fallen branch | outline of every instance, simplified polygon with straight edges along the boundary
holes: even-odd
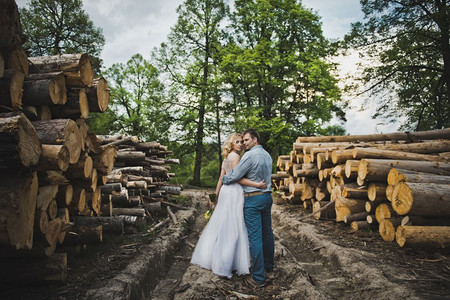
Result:
[[[165,207],[167,208],[167,211],[172,220],[174,224],[177,224],[178,222],[176,215],[174,214],[170,208],[170,206]]]
[[[333,203],[336,201],[334,200],[331,201],[322,207],[318,210],[308,215],[302,217],[297,220],[301,220],[314,216],[315,214],[324,210]]]

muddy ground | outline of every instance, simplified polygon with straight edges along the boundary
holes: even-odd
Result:
[[[383,241],[377,232],[362,231],[352,232],[349,227],[331,220],[317,220],[310,218],[299,221],[299,217],[306,214],[302,207],[293,205],[274,205],[272,214],[276,246],[275,260],[276,266],[265,287],[253,290],[245,285],[242,278],[235,276],[231,279],[218,278],[209,271],[189,264],[193,248],[206,222],[203,215],[207,208],[207,197],[209,190],[188,189],[181,194],[190,201],[182,203],[190,209],[176,211],[178,223],[169,225],[156,233],[151,232],[151,228],[144,228],[139,233],[105,237],[101,246],[87,248],[82,254],[69,254],[68,284],[61,286],[33,286],[25,283],[18,286],[3,286],[0,293],[0,299],[345,299],[450,299],[450,252],[445,250],[400,248],[395,242],[389,243]]]

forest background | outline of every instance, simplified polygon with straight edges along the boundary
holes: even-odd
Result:
[[[404,0],[360,0],[363,21],[353,23],[347,35],[341,39],[330,40],[324,37],[320,15],[297,0],[185,0],[177,9],[177,20],[171,28],[166,40],[160,46],[149,50],[148,58],[137,52],[125,63],[115,63],[107,68],[103,66],[101,53],[105,43],[102,28],[97,27],[83,8],[82,0],[32,0],[26,2],[18,1],[23,29],[28,39],[25,45],[30,56],[83,52],[89,53],[97,73],[106,78],[111,90],[110,106],[106,113],[100,114],[91,113],[87,123],[95,134],[112,134],[123,133],[137,136],[144,141],[156,140],[168,146],[182,162],[175,169],[177,183],[210,186],[216,183],[221,164],[220,148],[229,133],[252,127],[260,130],[263,145],[273,157],[289,153],[296,136],[347,134],[344,126],[335,120],[346,121],[346,113],[349,109],[348,97],[364,96],[365,101],[376,106],[374,117],[398,124],[400,130],[424,130],[450,127],[449,87],[450,83],[449,0],[418,1]],[[359,60],[349,79],[338,73],[338,60],[357,53]]]

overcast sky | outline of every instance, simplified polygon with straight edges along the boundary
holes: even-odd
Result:
[[[177,19],[176,9],[184,0],[83,0],[84,8],[96,27],[102,27],[106,42],[101,56],[105,67],[109,67],[114,63],[124,63],[138,52],[148,59],[151,50],[165,41],[167,36]],[[350,29],[350,24],[363,19],[363,13],[361,12],[359,0],[303,0],[302,2],[305,7],[313,9],[321,18],[325,37],[332,39],[342,38]],[[378,120],[372,120],[370,117],[375,108],[371,105],[368,110],[358,111],[364,99],[352,99],[352,109],[347,114],[348,123],[344,124],[349,134],[362,134],[378,132],[390,132],[395,131],[397,125],[380,125]],[[354,61],[351,57],[344,62],[343,70],[347,72],[352,71]],[[25,6],[30,0],[15,0],[19,7]]]

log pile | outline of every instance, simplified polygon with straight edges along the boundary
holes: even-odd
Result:
[[[384,134],[312,137],[299,137],[293,145],[293,151],[288,155],[279,156],[277,162],[278,173],[272,175],[273,187],[281,194],[282,203],[302,204],[304,208],[312,211],[311,215],[318,219],[333,219],[337,222],[345,222],[354,230],[369,229],[378,231],[384,241],[396,241],[401,248],[405,245],[429,247],[447,247],[450,241],[450,128],[445,129],[419,132],[401,132]]]
[[[95,78],[89,56],[85,54],[68,54],[38,57],[27,57],[22,47],[23,39],[17,5],[13,0],[5,0],[0,7],[0,92],[0,193],[1,197],[0,228],[0,260],[16,268],[4,268],[8,275],[0,273],[3,282],[27,279],[27,283],[46,280],[52,282],[65,282],[67,270],[67,255],[64,251],[102,242],[104,232],[124,233],[125,224],[135,225],[146,220],[150,212],[161,210],[161,203],[167,202],[168,194],[180,193],[180,187],[168,187],[168,181],[172,174],[166,164],[178,161],[166,158],[171,152],[157,142],[141,143],[134,137],[115,137],[114,141],[90,132],[85,120],[91,112],[105,112],[109,102],[109,91],[105,78]],[[109,187],[115,184],[120,187]]]

